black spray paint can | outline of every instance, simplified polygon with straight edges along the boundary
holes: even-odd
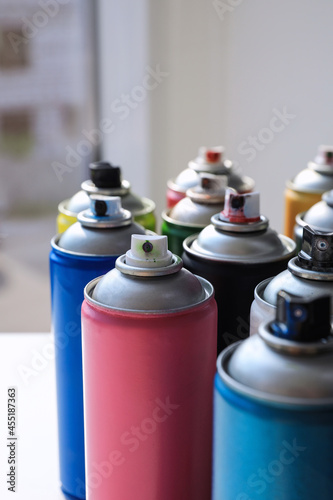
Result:
[[[232,343],[245,338],[249,336],[249,317],[251,304],[253,300],[255,286],[262,280],[280,272],[286,268],[288,262],[295,252],[295,243],[289,238],[276,232],[269,227],[268,219],[260,214],[259,207],[259,193],[238,194],[234,189],[227,189],[224,210],[220,213],[213,216],[209,225],[197,235],[189,236],[184,242],[183,262],[186,268],[195,274],[203,277],[213,284],[215,291],[215,296],[218,307],[218,342],[217,349],[218,353],[224,348]]]

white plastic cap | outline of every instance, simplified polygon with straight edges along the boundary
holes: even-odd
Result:
[[[132,235],[131,240],[131,249],[126,252],[126,264],[131,266],[145,268],[151,268],[164,267],[170,265],[172,262],[172,254],[168,249],[168,243],[167,236],[151,235],[153,236],[145,235]]]
[[[240,194],[235,190],[229,187],[226,191],[224,209],[220,215],[220,219],[234,223],[246,223],[255,222],[260,220],[260,197],[259,192],[253,192],[244,194]]]
[[[120,216],[122,211],[121,198],[118,196],[110,197],[112,196],[94,195],[90,195],[90,205],[91,211],[95,216],[99,217],[106,216],[111,217],[115,217]]]
[[[319,145],[317,154],[315,158],[315,163],[319,164],[320,165],[331,165],[333,162],[333,146],[331,145]]]

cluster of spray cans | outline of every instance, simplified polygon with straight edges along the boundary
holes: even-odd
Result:
[[[175,179],[168,182],[167,209],[162,215],[161,236],[151,232],[156,229],[153,201],[134,196],[127,181],[122,181],[120,169],[102,162],[91,165],[91,179],[82,184],[82,191],[59,206],[59,234],[52,240],[51,263],[52,316],[57,352],[56,359],[61,481],[63,491],[70,497],[92,500],[135,498],[139,500],[212,500],[239,500],[283,498],[313,498],[314,485],[297,485],[300,478],[314,468],[323,452],[330,462],[330,449],[315,442],[316,431],[327,442],[331,434],[332,388],[330,309],[331,283],[333,275],[333,237],[306,227],[300,254],[295,258],[295,241],[271,229],[267,218],[260,213],[259,193],[253,192],[254,180],[234,173],[232,162],[223,159],[223,147],[200,149],[198,157]],[[325,465],[321,499],[331,498],[333,490],[329,477],[330,465]],[[305,285],[287,287],[289,274]],[[327,371],[325,376],[320,368],[323,361]],[[325,285],[316,292],[319,281]],[[215,375],[214,404],[212,390]]]

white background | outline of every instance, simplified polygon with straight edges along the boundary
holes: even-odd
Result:
[[[165,205],[166,180],[178,174],[196,154],[199,146],[224,144],[228,157],[237,161],[244,173],[254,178],[262,199],[262,212],[271,219],[272,228],[283,230],[283,193],[285,181],[300,171],[314,158],[318,144],[332,144],[333,78],[333,66],[331,62],[333,42],[332,20],[333,16],[333,3],[329,0],[221,0],[229,9],[223,14],[220,8],[216,10],[211,0],[170,0],[163,2],[144,0],[137,2],[100,0],[101,99],[100,116],[114,117],[116,127],[113,133],[105,137],[103,157],[120,163],[137,193],[152,197],[157,203],[159,214]],[[123,120],[111,111],[111,103],[141,83],[148,64],[154,67],[158,64],[169,75]],[[238,147],[250,136],[257,136],[263,128],[268,127],[275,107],[296,117],[258,153],[253,161],[248,161],[249,155],[240,154]]]

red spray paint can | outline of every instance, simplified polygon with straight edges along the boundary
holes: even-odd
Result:
[[[130,251],[117,259],[115,268],[103,277],[92,281],[86,286],[82,314],[86,456],[86,484],[88,500],[133,499],[144,500],[211,500],[212,387],[215,369],[217,331],[217,310],[211,284],[182,268],[182,260],[167,250],[167,237],[133,235]]]

